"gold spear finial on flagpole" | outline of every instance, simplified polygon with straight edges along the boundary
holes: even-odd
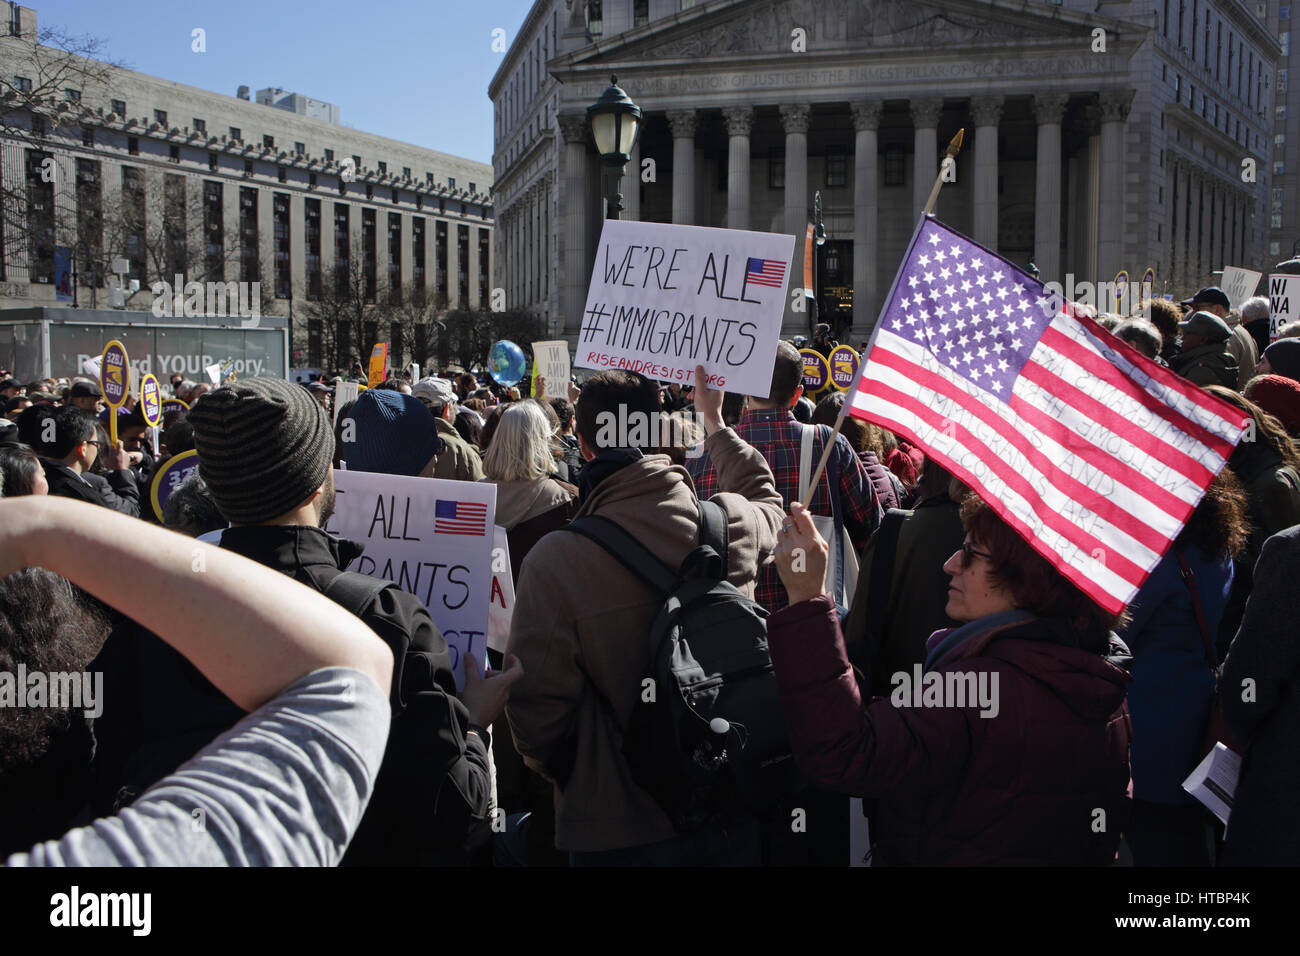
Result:
[[[810,482],[810,494],[814,493],[842,427],[843,419],[847,415],[857,384],[857,376],[849,388],[834,427],[833,432],[824,449]],[[964,139],[964,128],[960,128],[952,138],[944,152],[944,162],[941,162],[939,172],[927,201],[922,211],[922,219],[931,214],[944,180],[945,169],[944,164],[948,159],[954,161],[962,146]],[[859,377],[868,355],[864,354],[860,358]]]

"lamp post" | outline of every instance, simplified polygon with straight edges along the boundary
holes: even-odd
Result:
[[[604,168],[603,183],[607,219],[619,219],[623,209],[621,187],[623,172],[638,138],[642,111],[617,84],[617,76],[611,76],[611,85],[587,111],[596,144]]]
[[[827,236],[823,221],[822,210],[822,204],[820,190],[816,190],[814,194],[814,244],[819,248],[825,244]],[[814,283],[814,310],[813,314],[814,328],[816,323],[821,321],[820,278],[820,257],[815,249],[813,253],[814,259],[813,267]]]

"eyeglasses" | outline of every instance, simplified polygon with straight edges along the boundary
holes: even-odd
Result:
[[[977,550],[968,543],[963,541],[961,548],[963,568],[969,568],[973,562],[975,557],[982,557],[991,562],[993,556],[987,552]]]

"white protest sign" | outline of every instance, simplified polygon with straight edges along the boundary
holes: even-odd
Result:
[[[366,551],[346,569],[390,580],[422,601],[449,644],[458,687],[463,686],[462,657],[467,650],[484,664],[492,577],[492,557],[496,486],[490,483],[466,482],[338,470],[334,472],[336,496],[335,512],[325,530],[363,545]]]
[[[1280,328],[1289,323],[1300,319],[1300,275],[1274,274],[1268,277],[1268,292],[1270,303],[1270,341],[1276,341]]]
[[[487,648],[504,654],[508,639],[515,601],[513,582],[506,529],[500,526],[494,526],[494,546],[492,562],[493,577],[490,599]]]
[[[1228,298],[1232,308],[1238,309],[1248,299],[1253,296],[1262,273],[1238,267],[1225,267],[1221,279],[1221,289]]]
[[[548,397],[566,397],[570,375],[570,359],[567,341],[532,342],[532,347],[534,358],[534,371],[533,382],[539,376],[545,378],[548,389]]]
[[[356,400],[359,395],[359,385],[354,382],[342,382],[335,386],[333,409],[334,422],[337,424],[339,409],[348,403]]]
[[[712,385],[734,392],[767,398],[786,304],[795,236],[737,230],[607,219],[597,249],[574,365],[586,368],[631,370],[656,380],[693,384],[695,365],[703,365]]]
[[[208,366],[204,370],[211,383],[214,387],[220,385],[221,369],[220,364],[213,364]]]

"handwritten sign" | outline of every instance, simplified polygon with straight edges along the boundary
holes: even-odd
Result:
[[[166,461],[156,472],[150,485],[150,499],[155,514],[159,522],[163,522],[163,508],[168,498],[199,469],[198,451],[193,449],[174,456]]]
[[[838,391],[846,391],[853,383],[860,360],[858,353],[851,347],[846,345],[840,345],[832,350],[829,359],[830,382]]]
[[[359,384],[354,382],[343,382],[335,386],[333,409],[334,424],[337,424],[339,410],[348,404],[357,400],[360,390]]]
[[[1238,267],[1225,267],[1221,279],[1221,288],[1227,296],[1232,307],[1239,309],[1244,302],[1253,296],[1262,273]]]
[[[484,663],[492,592],[493,540],[496,488],[492,483],[465,482],[338,470],[334,472],[336,497],[335,512],[325,530],[362,544],[366,551],[346,569],[390,580],[422,601],[452,649],[452,662],[459,686],[463,683],[462,658],[467,651]]]
[[[1274,274],[1269,276],[1268,282],[1270,305],[1270,341],[1276,341],[1280,329],[1287,324],[1300,319],[1300,276],[1285,274]]]
[[[490,599],[488,632],[486,644],[490,650],[504,653],[507,645],[515,600],[514,588],[509,553],[509,548],[506,528],[494,526],[493,572],[491,595]]]
[[[712,386],[759,397],[768,397],[785,304],[795,241],[793,236],[737,230],[607,219],[598,246],[574,362],[579,368],[626,369],[656,380],[693,384],[695,365],[703,365]]]
[[[548,390],[548,397],[566,397],[568,384],[570,379],[570,360],[568,342],[562,340],[558,341],[532,342],[534,359],[532,394],[536,395],[536,383],[539,375],[545,378]]]
[[[802,383],[806,393],[813,395],[825,389],[830,377],[830,370],[825,357],[813,349],[806,348],[799,350],[803,363],[804,372]]]

